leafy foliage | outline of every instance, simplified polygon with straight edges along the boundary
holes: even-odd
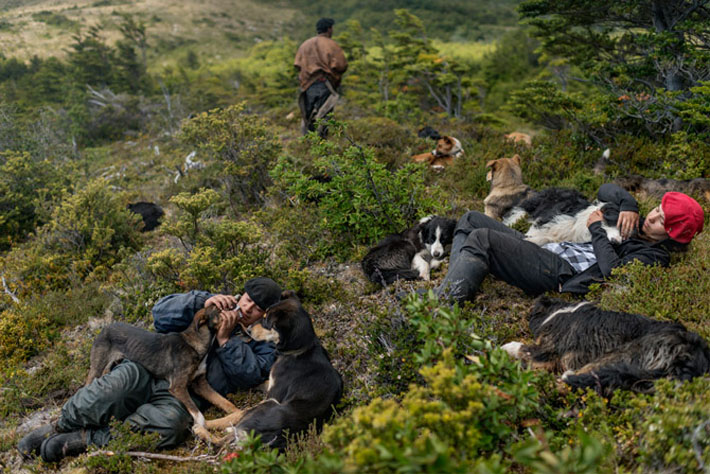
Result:
[[[283,189],[300,202],[315,201],[320,221],[320,226],[335,237],[330,242],[322,241],[319,244],[325,253],[345,257],[357,245],[373,243],[387,233],[397,232],[406,227],[417,217],[428,214],[435,206],[430,196],[426,196],[423,184],[423,166],[410,163],[393,172],[386,169],[385,165],[374,160],[372,149],[361,147],[353,142],[323,141],[312,133],[309,137],[311,144],[311,153],[314,157],[313,168],[323,179],[316,179],[284,158],[280,159],[273,172],[274,178]],[[340,135],[344,132],[343,126],[331,122],[332,133]]]
[[[685,1],[667,3],[639,0],[622,3],[607,1],[531,0],[522,3],[519,8],[522,18],[532,25],[545,50],[552,54],[567,58],[593,78],[602,89],[623,102],[616,112],[621,116],[630,117],[649,132],[659,135],[669,131],[677,131],[681,128],[679,105],[693,98],[701,81],[706,80],[710,56],[704,46],[710,38],[710,30],[707,26],[710,13],[705,2]]]
[[[24,240],[29,232],[48,220],[51,203],[60,197],[66,184],[62,171],[57,169],[47,160],[35,160],[27,153],[19,153],[8,151],[0,155],[0,237],[0,248],[9,248],[13,242]]]
[[[262,119],[246,113],[246,105],[242,103],[222,109],[216,109],[201,114],[183,124],[181,137],[184,142],[195,145],[209,152],[213,159],[212,170],[232,208],[237,209],[246,204],[263,203],[262,194],[270,183],[268,171],[281,150],[281,146]]]

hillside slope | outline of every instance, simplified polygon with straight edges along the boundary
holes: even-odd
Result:
[[[115,40],[120,34],[112,25],[120,20],[120,14],[128,14],[145,23],[151,54],[154,60],[166,61],[170,52],[187,45],[201,57],[219,59],[225,50],[237,52],[262,40],[278,38],[288,34],[298,22],[299,14],[293,9],[251,0],[217,0],[206,2],[187,0],[176,2],[169,0],[139,0],[135,1],[113,0],[42,0],[7,6],[0,16],[0,47],[5,56],[27,59],[35,55],[45,58],[51,56],[63,56],[72,41],[72,36],[94,25],[98,26],[108,40]]]

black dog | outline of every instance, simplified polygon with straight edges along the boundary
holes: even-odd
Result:
[[[367,253],[362,262],[362,269],[370,281],[386,286],[399,279],[412,280],[420,278],[429,281],[431,269],[439,266],[442,258],[446,255],[452,242],[456,220],[435,216],[430,216],[424,218],[415,226],[401,233],[388,236],[381,241]]]
[[[223,418],[205,422],[208,428],[224,429],[236,424],[236,439],[253,430],[261,436],[262,442],[274,447],[283,448],[286,443],[286,430],[290,435],[306,430],[312,422],[316,421],[318,428],[331,415],[335,404],[340,400],[343,388],[341,376],[332,366],[328,353],[321,345],[315,333],[310,317],[293,291],[285,291],[280,302],[268,309],[263,319],[250,327],[250,335],[255,339],[276,342],[277,358],[270,371],[266,399],[256,406],[244,411],[236,412]],[[231,435],[221,441],[235,440],[235,436]]]
[[[127,207],[132,212],[141,215],[144,225],[141,231],[144,232],[151,231],[160,225],[160,218],[164,215],[164,211],[157,205],[153,203],[140,201],[142,202],[129,203]]]
[[[654,320],[635,314],[601,310],[589,302],[571,303],[541,296],[537,301],[527,320],[536,342],[532,346],[514,342],[502,346],[511,355],[529,361],[531,366],[564,373],[562,380],[573,387],[592,387],[607,395],[617,388],[639,391],[650,391],[653,387],[653,380],[664,377],[686,380],[708,373],[710,369],[710,350],[706,342],[697,334],[687,331],[682,324]]]
[[[223,397],[210,386],[206,378],[206,356],[214,338],[214,333],[220,321],[220,312],[215,306],[210,307],[197,311],[191,324],[182,332],[178,332],[162,334],[150,332],[124,323],[114,323],[104,328],[94,341],[90,357],[90,368],[85,385],[90,384],[94,379],[109,372],[114,365],[125,358],[140,364],[156,378],[167,380],[170,384],[168,391],[184,404],[194,421],[193,431],[199,436],[207,441],[213,441],[204,427],[205,421],[204,417],[193,401],[188,392],[188,386],[192,387],[196,393],[226,412],[231,413],[239,410],[231,402]]]

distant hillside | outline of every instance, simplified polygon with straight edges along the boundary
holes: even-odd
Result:
[[[7,57],[31,58],[34,54],[43,57],[64,55],[64,50],[71,44],[73,35],[93,25],[100,25],[107,39],[117,38],[119,34],[113,26],[118,21],[120,12],[131,14],[146,24],[151,55],[164,61],[170,59],[170,53],[188,47],[202,57],[218,57],[226,51],[238,52],[262,40],[275,39],[288,35],[304,19],[296,10],[278,5],[249,0],[211,0],[207,2],[196,0],[48,0],[20,1],[11,0],[0,8],[0,51]]]
[[[395,8],[406,8],[421,18],[431,36],[453,41],[488,40],[496,38],[517,23],[515,8],[519,0],[489,0],[473,2],[462,0],[440,1],[370,0],[344,0],[337,2],[314,2],[306,0],[212,0],[208,2],[190,0],[5,0],[0,7],[0,55],[28,59],[35,55],[40,57],[63,56],[67,47],[71,44],[73,35],[93,25],[100,25],[105,38],[110,41],[120,36],[115,26],[121,14],[130,14],[146,24],[149,44],[148,52],[153,59],[152,67],[168,65],[189,50],[197,54],[203,63],[241,54],[257,42],[288,37],[299,39],[313,34],[315,20],[322,16],[334,17],[339,25],[350,18],[357,19],[365,29],[374,28],[385,30],[393,23]]]

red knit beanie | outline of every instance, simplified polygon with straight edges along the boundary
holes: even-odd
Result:
[[[661,206],[664,214],[664,228],[669,237],[680,243],[686,244],[690,242],[696,234],[702,231],[704,224],[704,213],[702,208],[696,200],[685,194],[678,192],[668,192],[663,195]]]

